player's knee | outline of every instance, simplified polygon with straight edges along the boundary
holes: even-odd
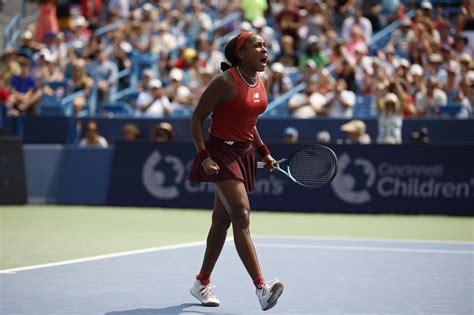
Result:
[[[248,208],[244,207],[240,207],[237,211],[233,209],[232,216],[232,223],[234,227],[235,228],[242,229],[246,229],[249,227],[250,223],[250,211]]]
[[[231,221],[231,220],[229,216],[219,215],[214,215],[212,220],[214,227],[220,230],[226,230],[230,227]]]

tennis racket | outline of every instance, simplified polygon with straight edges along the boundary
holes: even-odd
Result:
[[[302,186],[310,188],[318,188],[332,181],[337,172],[337,156],[331,149],[323,145],[313,144],[301,148],[285,158],[278,160],[275,164],[276,170],[284,174],[294,182]],[[264,168],[265,162],[257,162],[257,168]],[[285,163],[286,161],[286,170],[282,169],[280,164]]]

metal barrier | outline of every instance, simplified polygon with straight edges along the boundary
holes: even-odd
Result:
[[[16,14],[9,23],[8,23],[3,32],[3,45],[4,45],[3,49],[6,49],[12,46],[12,44],[16,41],[20,34],[20,14]]]

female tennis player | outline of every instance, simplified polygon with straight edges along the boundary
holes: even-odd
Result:
[[[268,57],[265,41],[258,35],[246,32],[231,39],[225,47],[225,56],[230,64],[224,62],[220,65],[223,72],[215,77],[204,91],[192,116],[192,134],[194,143],[198,152],[188,177],[189,181],[214,182],[216,190],[211,227],[207,239],[207,245],[201,269],[190,291],[204,306],[218,306],[220,302],[214,295],[210,281],[211,274],[225,242],[228,228],[232,224],[235,247],[256,288],[256,292],[263,310],[268,310],[275,305],[283,290],[283,283],[278,279],[266,281],[261,271],[249,229],[250,207],[247,193],[253,190],[256,167],[255,147],[265,163],[265,169],[272,172],[275,161],[259,135],[256,126],[258,116],[264,112],[268,104],[264,84],[257,73],[264,71]],[[212,118],[207,141],[204,135],[203,122],[212,113]]]

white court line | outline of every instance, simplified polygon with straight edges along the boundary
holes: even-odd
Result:
[[[206,241],[200,241],[196,242],[192,242],[179,244],[175,245],[156,247],[138,250],[127,251],[110,254],[101,255],[69,260],[61,261],[52,263],[48,263],[35,265],[16,268],[0,270],[0,274],[13,274],[17,272],[38,269],[59,266],[92,261],[125,256],[146,253],[169,250],[192,247],[205,245]]]
[[[324,245],[320,245],[284,244],[273,244],[257,243],[254,245],[258,248],[260,247],[277,248],[306,249],[312,249],[335,250],[344,250],[367,251],[399,252],[418,253],[426,253],[449,254],[463,254],[474,255],[474,251],[464,250],[453,250],[433,249],[429,249],[401,248],[379,247],[355,246],[344,246]]]
[[[403,243],[415,243],[438,244],[449,244],[470,245],[474,245],[474,241],[466,241],[444,240],[433,240],[415,239],[411,239],[379,238],[345,237],[305,236],[298,236],[294,235],[284,236],[262,235],[255,235],[251,237],[254,239],[265,238],[278,239],[301,240],[318,240],[349,241],[358,242],[362,241],[373,242]]]
[[[0,274],[13,274],[17,272],[52,267],[65,265],[92,261],[118,257],[146,253],[184,248],[205,245],[206,241],[199,241],[166,246],[156,247],[115,253],[88,257],[43,264],[0,270]],[[442,244],[446,243],[451,244],[474,244],[470,242],[454,241],[408,240],[382,239],[360,238],[317,237],[293,236],[265,236],[261,235],[251,237],[254,239],[259,239],[268,238],[272,239],[317,240],[358,241],[390,242],[425,243],[431,244],[436,243]],[[374,247],[348,246],[304,245],[282,245],[268,244],[264,247],[312,248],[317,249],[361,250],[370,250],[408,252],[431,252],[444,253],[465,252],[470,254],[474,254],[474,252],[470,251],[443,250],[429,249],[416,249],[396,248]],[[228,237],[226,241],[232,241],[233,237]]]

